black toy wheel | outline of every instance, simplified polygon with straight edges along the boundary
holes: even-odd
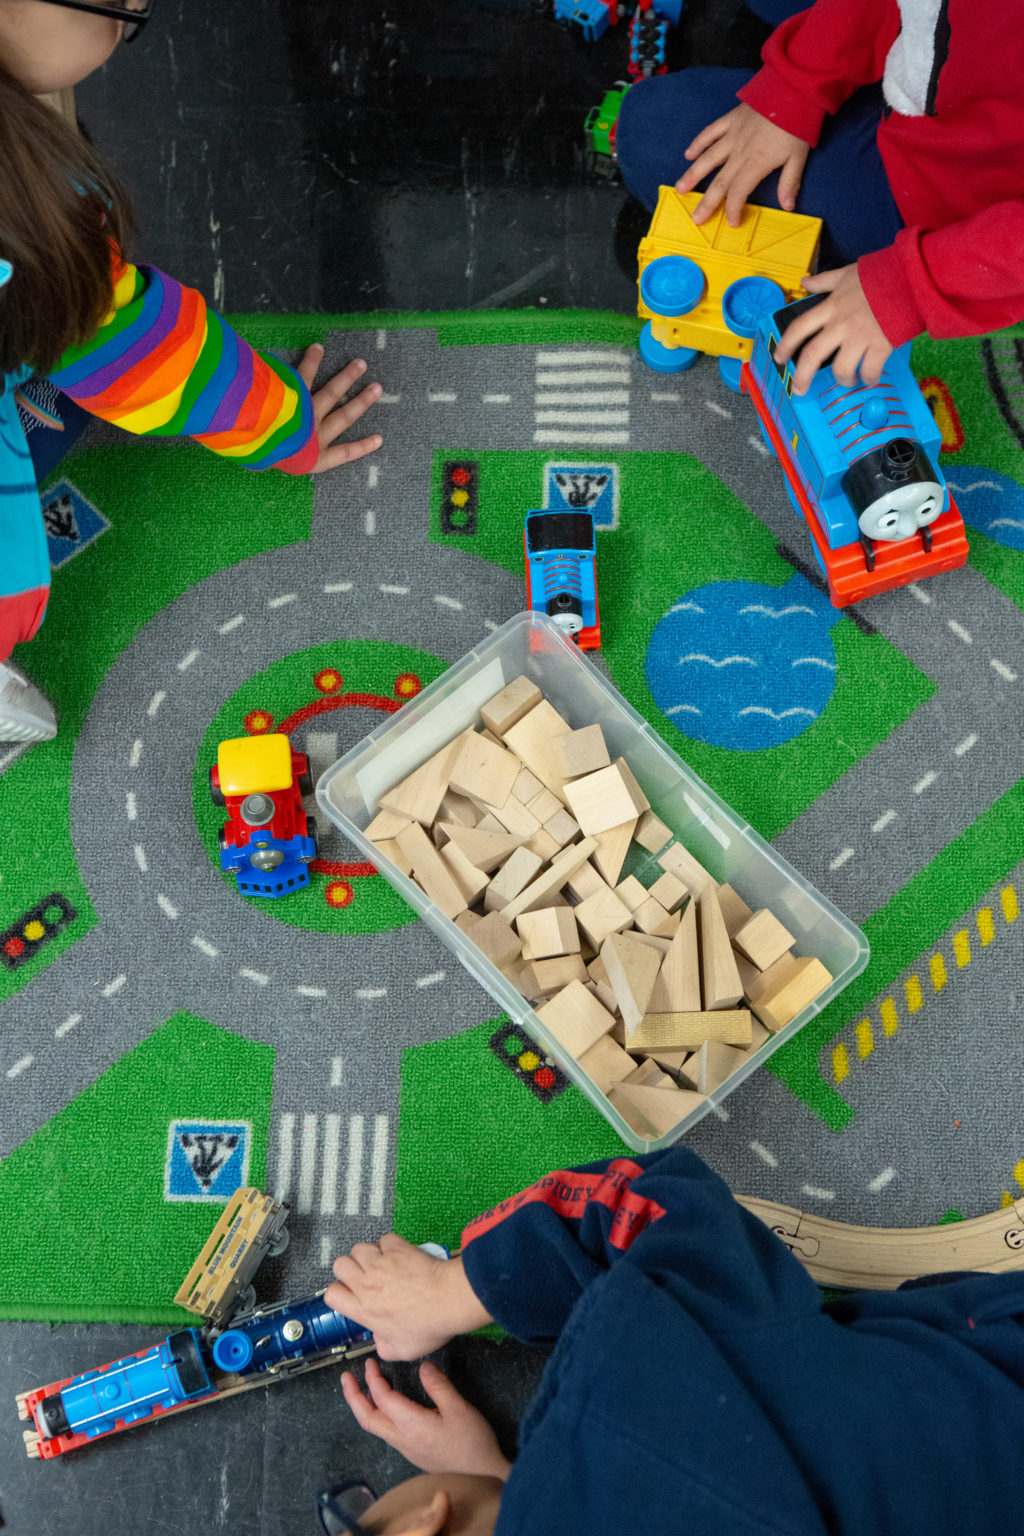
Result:
[[[218,807],[224,807],[226,803],[224,794],[220,788],[214,783],[214,769],[211,765],[209,772],[209,786],[211,799],[214,805]]]
[[[221,853],[227,849],[226,827],[222,826],[218,828],[217,836],[218,848]]]
[[[307,836],[313,840],[314,850],[312,857],[303,859],[302,862],[311,863],[318,855],[318,829],[316,819],[311,816],[307,816]]]
[[[299,776],[298,785],[300,793],[304,796],[311,794],[314,788],[311,770],[308,768]]]

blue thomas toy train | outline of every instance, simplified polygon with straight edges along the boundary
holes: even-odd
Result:
[[[768,303],[757,318],[752,355],[741,371],[741,390],[750,394],[759,416],[763,436],[784,469],[790,499],[809,525],[816,558],[824,573],[832,603],[841,608],[870,596],[965,564],[968,550],[963,523],[937,462],[942,437],[909,367],[909,344],[893,350],[877,386],[842,387],[827,364],[819,370],[805,396],[793,395],[793,377],[798,356],[780,367],[773,359],[781,334],[793,319],[825,296],[814,295],[780,307]]]
[[[596,579],[596,543],[593,513],[574,509],[563,511],[530,511],[525,520],[524,539],[528,606],[533,610],[545,614],[584,650],[599,649],[601,642],[600,621]]]

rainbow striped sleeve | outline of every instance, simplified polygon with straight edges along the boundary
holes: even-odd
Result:
[[[154,437],[191,436],[215,452],[255,471],[273,467],[298,475],[311,471],[320,453],[309,392],[295,371],[271,355],[255,351],[207,305],[199,292],[182,286],[155,268],[129,265],[117,256],[113,268],[113,303],[94,338],[66,352],[49,379],[88,411],[135,434]]]

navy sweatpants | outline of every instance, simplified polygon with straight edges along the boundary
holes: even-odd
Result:
[[[853,262],[860,256],[889,245],[903,224],[892,195],[877,146],[876,131],[884,108],[880,88],[873,86],[857,92],[835,116],[827,118],[818,146],[809,153],[796,203],[796,212],[821,217],[824,222],[819,269],[826,270]],[[736,91],[752,77],[749,70],[714,67],[697,67],[640,81],[624,97],[618,122],[616,148],[624,180],[631,194],[652,211],[661,185],[672,185],[689,167],[683,151],[703,128],[737,106]],[[774,23],[805,7],[786,0],[756,0],[752,8]],[[752,191],[748,201],[761,205],[779,207],[776,171]]]

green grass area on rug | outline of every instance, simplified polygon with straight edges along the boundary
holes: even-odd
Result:
[[[170,1124],[174,1121],[243,1122],[251,1129],[247,1182],[261,1187],[265,1177],[274,1050],[179,1012],[121,1058],[77,1098],[0,1163],[0,1318],[57,1322],[66,1320],[179,1324],[191,1316],[173,1304],[173,1298],[222,1211],[224,1201],[164,1198]]]

